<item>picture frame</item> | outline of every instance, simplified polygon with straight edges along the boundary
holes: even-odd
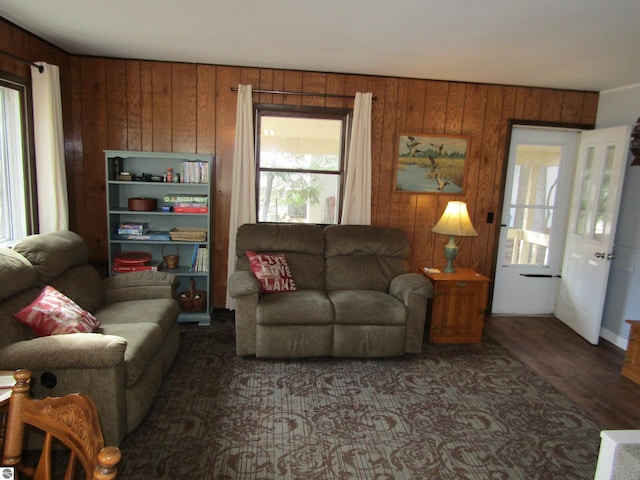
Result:
[[[398,133],[396,145],[394,191],[400,193],[441,194],[451,194],[460,195],[464,193],[467,158],[470,146],[470,137],[465,135],[451,135],[423,133]]]

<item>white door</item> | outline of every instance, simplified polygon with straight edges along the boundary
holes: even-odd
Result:
[[[556,316],[592,344],[598,343],[604,303],[611,260],[614,256],[613,245],[624,173],[628,155],[628,145],[631,127],[623,126],[584,132],[581,139],[573,191],[570,216]]]
[[[580,136],[578,131],[570,130],[515,126],[512,132],[503,204],[492,308],[492,314],[552,314],[556,303],[569,208],[570,196],[577,147]]]

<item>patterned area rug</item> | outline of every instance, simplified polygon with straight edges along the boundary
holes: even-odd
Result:
[[[144,423],[121,443],[123,456],[118,479],[316,479],[321,480],[422,479],[592,479],[596,467],[600,428],[583,411],[489,337],[478,345],[424,345],[423,354],[398,358],[371,360],[338,359],[262,360],[236,357],[234,346],[234,324],[229,318],[215,320],[212,327],[182,326],[181,351]]]

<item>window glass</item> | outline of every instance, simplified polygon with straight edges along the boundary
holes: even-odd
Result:
[[[256,113],[257,215],[259,222],[277,222],[331,224],[338,223],[342,197],[345,150],[349,111],[333,109],[305,109],[271,105],[256,107]]]
[[[577,235],[584,235],[586,230],[587,210],[591,188],[592,176],[594,159],[595,147],[588,147],[586,154],[584,172],[582,180],[579,201],[579,209],[576,220],[574,231]]]
[[[7,79],[0,79],[0,245],[7,245],[32,233],[34,214],[32,206],[30,186],[31,182],[30,153],[27,131],[27,103],[29,99],[26,85],[16,81]]]

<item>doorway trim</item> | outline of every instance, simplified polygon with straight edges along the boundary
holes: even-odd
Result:
[[[504,197],[506,186],[509,155],[512,133],[515,127],[531,127],[550,128],[574,130],[591,130],[595,128],[595,124],[571,123],[532,120],[524,119],[510,119],[508,123],[507,132],[505,139],[503,155],[502,178],[496,215],[494,215],[494,220],[499,222],[502,217],[504,206]],[[491,273],[491,282],[489,286],[487,312],[491,312],[493,303],[494,289],[501,228],[495,228],[493,241],[494,249],[492,254]]]

